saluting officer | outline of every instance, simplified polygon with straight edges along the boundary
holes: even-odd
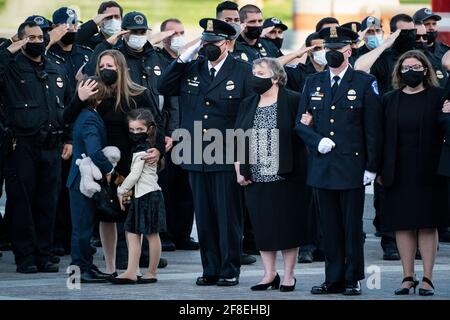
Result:
[[[56,38],[51,39],[50,44],[49,42],[48,58],[57,64],[62,66],[66,71],[72,96],[75,94],[77,82],[76,75],[80,68],[89,61],[93,51],[92,49],[86,46],[75,44],[75,40],[77,36],[77,28],[79,21],[76,13],[72,8],[62,7],[55,11],[52,18],[55,28],[65,25],[66,26]]]
[[[239,281],[242,232],[242,218],[239,191],[234,172],[234,165],[226,163],[227,151],[234,142],[227,142],[220,150],[216,150],[216,155],[223,152],[222,158],[211,163],[202,157],[198,162],[195,155],[208,150],[208,141],[213,133],[209,133],[210,129],[219,130],[225,138],[225,130],[234,128],[238,107],[242,99],[250,94],[251,65],[229,55],[228,50],[229,43],[236,31],[231,25],[220,20],[207,18],[200,20],[200,26],[204,29],[202,40],[205,56],[193,61],[192,60],[201,47],[201,41],[189,48],[167,68],[159,82],[159,91],[165,95],[180,95],[181,127],[187,130],[191,137],[190,141],[181,141],[189,146],[191,155],[191,159],[182,163],[182,167],[188,170],[193,196],[203,269],[203,276],[197,279],[196,285],[211,285],[228,286],[237,285]],[[197,150],[198,142],[201,146],[201,150]],[[196,129],[200,123],[203,129]]]
[[[362,222],[364,206],[365,186],[374,180],[379,164],[381,144],[381,112],[376,79],[372,76],[359,71],[354,71],[349,64],[351,53],[351,42],[357,39],[358,35],[349,29],[338,27],[332,27],[321,30],[320,35],[324,39],[329,70],[310,76],[306,81],[300,104],[296,130],[310,149],[310,165],[308,169],[308,184],[315,188],[320,210],[320,221],[323,232],[323,241],[326,263],[325,271],[326,279],[322,285],[313,287],[311,291],[314,294],[341,293],[348,295],[356,295],[361,293],[359,282],[364,276],[363,226]],[[313,117],[313,124],[309,126],[300,122],[300,117],[308,111]]]
[[[6,110],[5,122],[12,131],[13,138],[6,156],[6,191],[10,207],[11,238],[18,272],[25,273],[46,272],[58,272],[58,265],[50,262],[50,253],[60,179],[62,143],[65,136],[62,114],[70,95],[64,73],[44,55],[45,47],[42,29],[34,22],[24,22],[18,29],[19,40],[0,53],[0,83]]]

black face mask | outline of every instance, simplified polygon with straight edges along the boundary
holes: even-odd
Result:
[[[432,31],[434,32],[427,32],[428,38],[428,44],[430,45],[434,43],[438,35],[438,32],[436,31]]]
[[[222,53],[220,47],[214,44],[210,43],[204,46],[204,52],[208,60],[214,62],[212,61],[216,61],[220,57]]]
[[[420,50],[424,52],[427,50],[428,44],[426,43],[420,42],[416,42],[415,46],[414,48],[418,50]]]
[[[144,133],[129,133],[129,138],[133,145],[135,146],[140,144],[144,144],[146,143],[149,136],[147,132],[142,132]]]
[[[259,38],[260,37],[263,30],[263,28],[262,26],[258,27],[252,26],[247,26],[247,31],[245,32],[245,36],[249,39],[254,40]]]
[[[260,95],[265,93],[266,92],[271,88],[273,84],[272,82],[272,78],[263,78],[253,75],[251,81],[251,87],[253,88],[254,92]]]
[[[424,76],[424,71],[416,71],[410,70],[405,73],[401,75],[402,81],[408,86],[412,88],[414,88],[421,84],[423,81],[425,74]]]
[[[75,43],[75,40],[77,32],[68,32],[61,38],[61,42],[65,45],[71,45]]]
[[[393,45],[393,48],[400,53],[404,53],[410,50],[414,49],[414,47],[416,43],[415,36],[416,38],[416,31],[415,29],[413,30],[401,30],[401,31],[398,37],[395,41]]]
[[[326,53],[326,58],[328,66],[332,68],[337,68],[341,66],[344,61],[344,57],[343,53],[340,52],[335,50],[331,50],[327,52]]]
[[[281,49],[283,42],[284,39],[282,38],[277,38],[273,39],[267,39],[269,40],[279,49]]]
[[[44,54],[46,47],[44,42],[37,43],[33,43],[29,42],[30,43],[27,43],[24,49],[25,52],[30,56],[34,58],[36,58]]]
[[[112,85],[117,82],[118,75],[117,71],[110,69],[102,69],[100,72],[100,77],[104,84],[108,86]]]

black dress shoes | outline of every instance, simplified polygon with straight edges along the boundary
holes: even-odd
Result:
[[[241,253],[240,259],[241,265],[248,265],[252,264],[256,262],[256,258],[248,254],[243,253],[242,255]]]
[[[434,294],[434,286],[431,280],[426,277],[423,277],[422,281],[430,285],[432,289],[427,289],[419,288],[419,295],[424,296],[433,296]]]
[[[83,272],[81,273],[80,280],[81,283],[86,283],[84,284],[93,283],[105,283],[107,282],[106,278],[102,277],[100,277],[92,272],[90,269],[89,271]]]
[[[210,277],[202,276],[203,277],[198,277],[196,281],[196,285],[201,286],[209,286],[216,285],[218,281],[218,278],[214,277]]]
[[[294,278],[294,284],[292,285],[281,285],[280,288],[280,292],[291,292],[295,290],[296,282],[296,278]]]
[[[263,284],[259,284],[255,285],[250,288],[253,291],[263,291],[269,289],[269,288],[274,289],[279,289],[280,283],[280,277],[278,273],[277,273],[275,277],[271,282]]]
[[[118,276],[117,272],[115,272],[111,274],[105,273],[99,270],[98,267],[94,266],[90,270],[92,274],[93,274],[98,278],[102,278],[106,280],[110,277],[116,277]]]
[[[346,290],[345,289],[344,285],[337,283],[331,283],[325,282],[319,286],[316,286],[312,287],[311,292],[313,294],[338,294],[342,293]]]
[[[137,284],[148,284],[155,283],[157,282],[157,278],[145,278],[138,276]]]
[[[395,290],[394,294],[397,295],[409,295],[412,288],[415,295],[416,291],[416,287],[417,287],[419,283],[420,282],[416,280],[415,277],[409,276],[411,277],[405,277],[402,282],[402,284],[406,282],[410,282],[411,284],[411,286],[407,288],[406,287],[402,287]]]
[[[234,277],[232,278],[220,278],[217,282],[217,286],[234,286],[239,284],[239,277]]]
[[[312,263],[314,259],[313,253],[310,251],[301,251],[298,256],[298,263]]]
[[[161,244],[162,251],[166,252],[169,251],[174,251],[176,250],[176,246],[175,245],[172,241],[168,240],[163,240],[162,239]]]
[[[38,272],[47,273],[55,273],[59,272],[59,265],[51,262],[52,261],[49,261],[42,264],[38,264],[37,267]]]
[[[383,260],[388,261],[396,261],[400,260],[400,256],[398,250],[391,248],[387,248],[389,249],[384,250],[383,256]]]
[[[22,264],[18,266],[17,267],[16,272],[18,273],[29,274],[33,274],[38,272],[37,266],[33,264]]]
[[[184,241],[179,242],[175,243],[175,246],[177,250],[199,250],[200,247],[198,242],[196,242],[191,238]]]
[[[347,296],[352,296],[361,295],[361,288],[360,283],[358,280],[357,282],[349,283],[347,283],[345,287],[345,291],[342,293]]]

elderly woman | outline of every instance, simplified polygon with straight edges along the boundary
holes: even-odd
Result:
[[[437,252],[438,238],[437,228],[445,225],[445,187],[437,175],[440,152],[443,139],[439,124],[439,118],[441,114],[443,90],[439,89],[435,73],[430,62],[421,51],[413,50],[402,55],[395,65],[393,73],[393,83],[395,90],[383,95],[382,104],[384,112],[384,134],[385,138],[381,177],[378,181],[383,185],[381,208],[381,227],[384,231],[395,232],[396,240],[403,266],[404,278],[400,288],[395,291],[395,295],[406,295],[419,284],[414,275],[414,263],[417,247],[419,247],[423,262],[423,276],[419,294],[425,296],[434,295],[434,286],[432,282],[432,274]]]
[[[236,129],[251,130],[250,142],[239,145],[245,150],[245,154],[236,165],[237,182],[244,187],[245,201],[254,230],[257,247],[260,251],[264,267],[264,276],[260,282],[251,288],[253,290],[280,289],[280,291],[294,291],[296,282],[294,271],[298,250],[301,240],[298,231],[302,218],[302,213],[307,210],[308,200],[305,183],[306,175],[306,150],[303,143],[294,132],[295,119],[299,102],[299,94],[284,88],[286,81],[286,72],[275,59],[263,58],[254,61],[253,70],[252,86],[256,94],[242,101],[236,123]],[[280,288],[280,278],[276,269],[276,257],[278,249],[282,251],[284,262],[284,278]]]

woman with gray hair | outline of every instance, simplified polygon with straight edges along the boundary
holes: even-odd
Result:
[[[286,81],[286,74],[279,62],[270,58],[254,60],[252,86],[256,94],[243,100],[239,109],[236,125],[236,129],[241,129],[250,135],[249,141],[240,141],[239,150],[245,150],[245,156],[239,158],[235,166],[238,183],[244,187],[245,201],[253,228],[257,247],[260,251],[264,267],[264,277],[259,283],[251,288],[254,291],[265,290],[269,288],[287,292],[295,289],[296,280],[294,276],[294,269],[301,239],[298,230],[302,217],[302,213],[306,212],[309,198],[305,183],[306,177],[306,151],[304,143],[294,132],[295,119],[299,102],[299,94],[284,88]],[[276,256],[278,250],[282,251],[284,262],[284,277],[281,287],[279,275],[276,270]]]

